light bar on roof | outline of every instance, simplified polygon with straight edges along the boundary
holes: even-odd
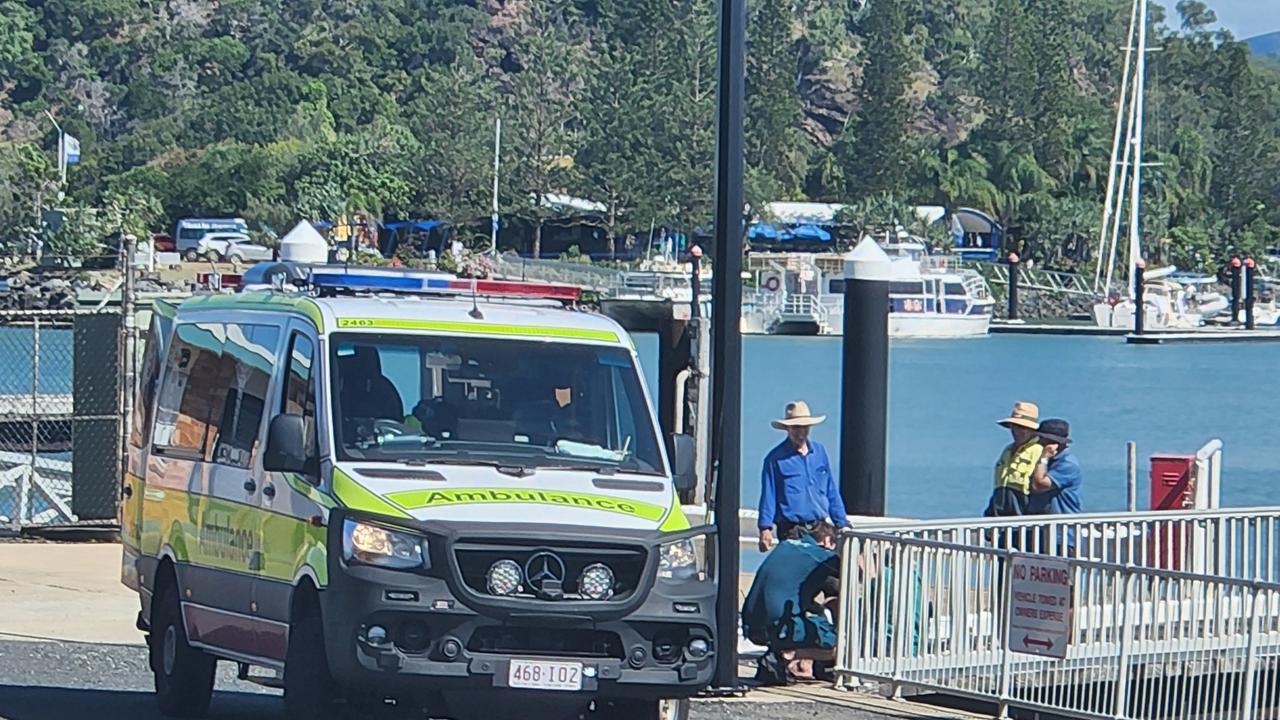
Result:
[[[392,292],[441,295],[469,295],[473,293],[489,297],[496,297],[576,301],[581,298],[581,288],[570,285],[510,281],[461,279],[441,273],[424,273],[330,270],[312,270],[310,278],[311,284],[316,287],[337,290],[376,292]]]

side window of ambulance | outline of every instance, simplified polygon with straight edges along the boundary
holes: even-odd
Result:
[[[150,439],[153,408],[161,372],[165,364],[162,352],[165,346],[165,337],[172,327],[172,320],[155,313],[152,317],[149,331],[145,342],[143,366],[139,375],[132,422],[131,445],[141,448]]]
[[[319,465],[315,402],[314,353],[313,343],[307,336],[295,332],[291,337],[287,356],[288,370],[279,413],[299,415],[304,419],[306,438],[307,475],[314,481],[319,480]]]
[[[168,357],[169,370],[159,394],[153,440],[157,450],[165,454],[185,455],[195,459],[204,459],[209,437],[209,421],[221,412],[222,393],[217,392],[222,351],[225,340],[225,329],[221,324],[195,323],[177,325]]]
[[[274,359],[278,350],[279,329],[271,326],[240,324],[227,324],[226,329],[226,340],[220,360],[216,393],[222,393],[220,412],[216,424],[209,429],[214,435],[212,460],[220,464],[243,468],[250,467],[262,423]]]

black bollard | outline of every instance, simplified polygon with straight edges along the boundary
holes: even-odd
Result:
[[[1144,334],[1145,316],[1144,287],[1145,262],[1139,258],[1135,265],[1134,290],[1135,300],[1134,302],[1135,308],[1134,331],[1136,335],[1140,335]]]
[[[1008,320],[1015,321],[1019,319],[1018,308],[1019,272],[1020,263],[1019,256],[1015,253],[1010,253],[1008,257],[1009,265],[1008,280]]]
[[[1255,329],[1255,297],[1256,275],[1256,263],[1251,257],[1244,262],[1244,291],[1245,299],[1244,303],[1246,322],[1246,329],[1251,330]]]
[[[739,623],[739,510],[741,503],[741,457],[742,341],[740,325],[742,294],[741,274],[744,233],[744,167],[745,161],[744,112],[747,0],[720,0],[718,21],[717,124],[712,328],[712,423],[711,462],[713,475],[717,578],[715,670],[712,685],[719,690],[732,691],[739,687],[737,642]]]
[[[881,516],[885,514],[887,446],[888,357],[889,351],[888,332],[889,296],[891,265],[889,258],[874,241],[865,238],[846,258],[842,352],[843,361],[841,416],[840,488],[848,513],[855,515]]]
[[[1230,320],[1231,324],[1239,324],[1241,301],[1241,261],[1239,257],[1233,257],[1231,261],[1231,301],[1230,308],[1231,318]]]
[[[691,301],[690,318],[695,319],[700,318],[700,301],[699,297],[700,285],[700,263],[703,252],[700,246],[694,245],[691,250]]]

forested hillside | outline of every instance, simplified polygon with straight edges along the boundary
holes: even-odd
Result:
[[[709,224],[713,176],[716,1],[710,0],[0,0],[0,234],[12,248],[29,231],[37,198],[56,192],[56,134],[45,110],[81,140],[83,161],[70,169],[65,205],[104,208],[111,224],[166,226],[174,217],[237,215],[278,230],[301,218],[329,220],[350,212],[468,221],[488,215],[494,118],[503,119],[502,214],[536,222],[551,213],[539,199],[553,193],[589,198],[607,206],[599,222],[609,239],[655,224],[689,231]],[[1080,257],[1097,234],[1129,6],[1127,0],[869,0],[752,0],[748,70],[748,199],[756,207],[769,200],[808,199],[866,204],[890,194],[898,202],[975,206],[1001,218],[1025,251]],[[1251,59],[1246,45],[1207,30],[1213,13],[1200,2],[1183,0],[1181,18],[1165,18],[1156,3],[1149,103],[1150,178],[1145,241],[1155,254],[1186,267],[1210,266],[1232,247],[1256,252],[1280,239],[1280,80]]]

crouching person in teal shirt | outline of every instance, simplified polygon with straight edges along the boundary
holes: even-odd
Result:
[[[831,523],[821,522],[800,538],[781,542],[770,552],[757,572],[742,609],[744,633],[755,644],[766,646],[769,652],[759,660],[757,679],[767,684],[784,684],[795,679],[813,679],[815,662],[828,664],[833,658],[837,631],[816,601],[820,593],[826,603],[835,598],[839,588],[839,556],[835,551],[835,532]]]

